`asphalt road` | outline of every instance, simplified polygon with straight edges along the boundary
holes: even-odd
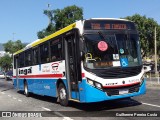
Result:
[[[157,85],[157,83],[152,81],[152,82],[148,81],[147,84],[147,92],[145,95],[141,96],[134,97],[130,99],[126,99],[118,100],[103,102],[87,104],[82,104],[73,102],[72,101],[68,107],[64,107],[58,104],[54,98],[45,96],[41,96],[32,94],[31,97],[25,97],[25,95],[21,92],[17,92],[17,90],[13,88],[12,82],[10,81],[5,81],[4,79],[0,79],[0,112],[1,110],[0,116],[4,116],[0,118],[1,119],[12,119],[14,120],[21,119],[24,117],[32,117],[27,119],[31,120],[35,120],[34,116],[35,117],[39,117],[36,119],[43,119],[48,120],[52,119],[63,120],[86,120],[86,116],[88,120],[96,120],[100,119],[109,120],[128,120],[143,119],[147,120],[154,119],[160,119],[160,117],[155,117],[156,115],[160,115],[160,85]],[[8,114],[10,114],[14,117],[7,117]]]

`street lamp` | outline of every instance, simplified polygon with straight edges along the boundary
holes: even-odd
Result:
[[[158,85],[160,82],[159,81],[159,72],[157,70],[157,46],[156,33],[156,26],[155,29],[154,40],[155,38],[154,42],[155,40],[155,76],[157,77],[158,77]],[[158,75],[158,76],[157,76],[157,75]]]
[[[12,40],[14,41],[14,35],[17,34],[13,32],[13,34],[12,32],[13,36]]]

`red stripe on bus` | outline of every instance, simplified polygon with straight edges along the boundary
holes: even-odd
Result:
[[[42,74],[40,75],[22,75],[18,77],[20,78],[62,78],[63,76],[63,74]],[[82,78],[86,76],[84,75],[86,74],[82,73]],[[16,78],[16,76],[13,76],[13,78]]]
[[[40,75],[22,75],[18,77],[20,78],[62,78],[63,76],[63,74],[42,74]],[[16,78],[16,76],[13,77]]]
[[[103,86],[103,88],[112,88],[125,87],[135,85],[140,83],[141,82],[137,82],[135,83],[129,84],[117,85],[107,86]]]

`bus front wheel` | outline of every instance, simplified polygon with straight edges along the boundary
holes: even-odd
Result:
[[[66,88],[63,83],[60,83],[58,89],[58,97],[59,101],[62,106],[67,106],[68,104],[68,94]]]
[[[28,85],[26,81],[24,84],[24,93],[26,97],[29,97],[30,93],[29,95],[28,89]]]

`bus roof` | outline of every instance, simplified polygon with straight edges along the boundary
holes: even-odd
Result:
[[[126,21],[130,21],[126,19],[114,18],[91,18],[86,20],[113,20]]]
[[[20,50],[14,53],[14,55],[18,54],[28,49],[36,46],[48,40],[50,40],[50,39],[55,37],[68,31],[76,27],[76,23],[74,23],[70,25],[54,33],[50,35],[45,37],[46,38],[40,39],[39,39],[27,45],[27,46]]]
[[[50,39],[62,34],[72,29],[77,27],[77,25],[79,29],[80,27],[80,33],[82,33],[82,29],[83,29],[81,25],[79,25],[85,21],[85,20],[80,20],[76,22],[58,31],[57,31],[54,33],[50,35],[45,37],[46,38],[40,39],[39,39],[27,45],[27,46],[20,50],[14,53],[14,55],[18,54],[28,49],[36,46],[46,41],[50,40]],[[92,18],[88,19],[85,19],[88,20],[115,20],[124,21],[128,21],[130,20],[115,18]]]

